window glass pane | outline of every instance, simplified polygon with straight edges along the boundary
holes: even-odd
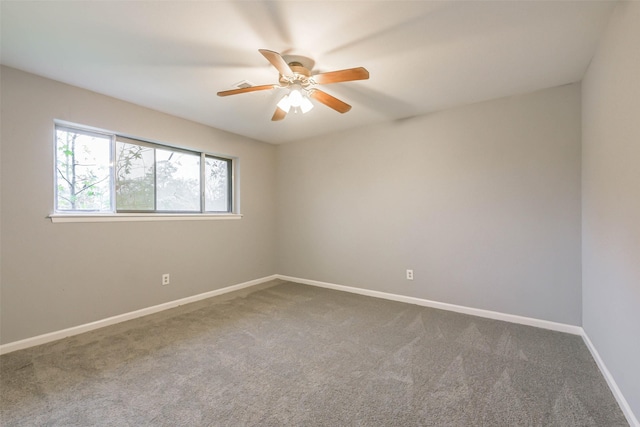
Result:
[[[162,211],[200,211],[200,155],[196,154],[170,150],[156,149],[156,162],[157,204],[157,210]]]
[[[206,211],[213,212],[230,212],[229,199],[229,161],[207,156],[205,162],[205,201]]]
[[[142,211],[155,209],[154,202],[155,193],[154,188],[155,173],[154,162],[154,152],[153,148],[117,141],[116,146],[116,208],[121,211],[125,210]]]
[[[110,178],[110,137],[94,134],[78,132],[68,129],[56,128],[56,209],[60,211],[111,211]]]

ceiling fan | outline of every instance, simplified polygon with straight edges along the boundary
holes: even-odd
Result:
[[[364,80],[369,78],[369,73],[365,68],[360,67],[336,71],[312,74],[312,70],[315,63],[312,59],[299,55],[287,55],[264,49],[258,50],[279,72],[279,83],[244,87],[218,92],[217,96],[226,96],[278,88],[287,88],[291,91],[279,101],[271,120],[276,121],[283,120],[291,109],[305,113],[314,107],[309,98],[313,99],[341,113],[345,113],[352,109],[350,105],[315,87],[320,85],[358,80]]]

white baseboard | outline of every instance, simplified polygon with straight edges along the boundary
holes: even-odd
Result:
[[[625,416],[631,427],[640,427],[640,423],[634,414],[614,379],[586,332],[583,329],[582,333],[582,337],[587,347],[590,351],[600,370],[608,384],[612,392]]]
[[[439,309],[504,321],[568,333],[581,336],[583,332],[580,326],[571,325],[532,318],[492,311],[446,303],[413,297],[371,290],[362,288],[358,288],[311,280],[280,275],[275,275],[280,279],[310,285],[343,291],[379,298],[402,302]]]
[[[126,321],[194,302],[257,285],[277,278],[277,275],[272,275],[219,289],[180,299],[122,314],[66,329],[45,334],[9,343],[0,346],[0,355],[61,339]]]

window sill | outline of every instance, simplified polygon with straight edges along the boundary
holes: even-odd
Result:
[[[53,223],[64,222],[122,222],[151,221],[189,221],[230,220],[242,219],[242,214],[160,214],[156,213],[152,214],[143,214],[128,213],[112,214],[51,214],[49,217]]]

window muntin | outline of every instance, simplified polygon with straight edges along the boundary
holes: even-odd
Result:
[[[56,212],[143,213],[231,213],[233,209],[232,194],[232,160],[204,153],[176,148],[114,135],[96,133],[66,126],[56,125]],[[80,187],[71,185],[71,181],[63,172],[74,169],[78,177],[82,174],[85,195],[70,198],[70,193],[74,188],[77,194]],[[80,154],[91,161],[79,164]],[[87,173],[81,167],[91,167]]]

